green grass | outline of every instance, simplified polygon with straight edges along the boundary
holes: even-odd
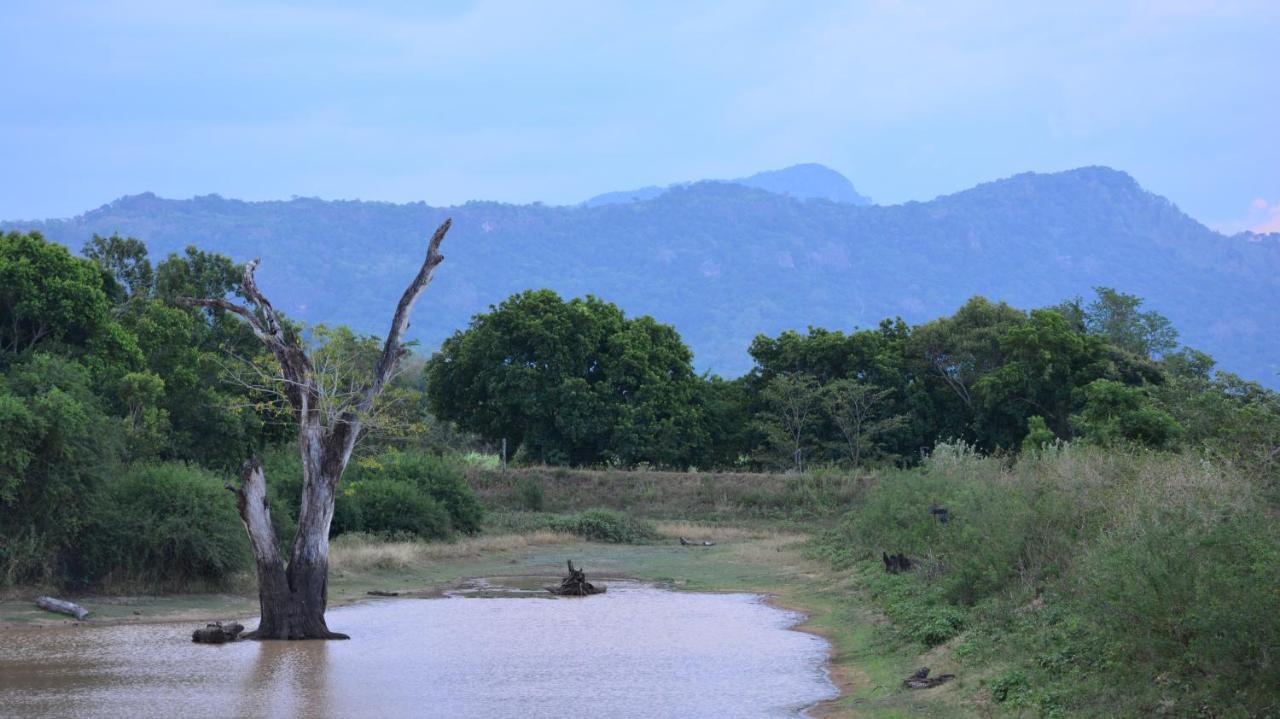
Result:
[[[972,701],[997,714],[1045,716],[1131,716],[1168,715],[1263,716],[1280,711],[1280,664],[1274,656],[1280,641],[1280,533],[1258,480],[1190,456],[1063,447],[1011,461],[976,456],[962,448],[942,448],[923,470],[883,475],[835,529],[809,545],[809,555],[861,576],[860,588],[894,623],[896,634],[922,648],[942,645],[962,662],[963,674],[982,677],[985,683],[971,692]],[[914,571],[894,576],[884,574],[879,553],[907,553],[915,562]],[[951,522],[938,523],[927,510],[935,501],[950,509]]]

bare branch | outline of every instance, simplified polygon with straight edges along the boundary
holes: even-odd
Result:
[[[404,292],[398,304],[371,382],[363,391],[363,395],[355,410],[359,412],[367,412],[384,385],[391,379],[397,364],[404,352],[401,342],[402,335],[409,325],[409,316],[416,301],[432,280],[435,270],[444,260],[438,249],[451,226],[451,219],[446,219],[437,229],[430,240],[426,257],[417,275]]]
[[[242,291],[261,313],[261,319],[247,308],[222,298],[182,298],[177,301],[183,306],[199,306],[224,309],[237,314],[248,322],[254,333],[272,353],[280,364],[285,384],[285,393],[295,412],[301,415],[311,411],[315,393],[310,362],[297,340],[286,337],[274,308],[256,285],[255,273],[260,260],[256,259],[246,263],[242,279]]]
[[[240,316],[248,322],[256,335],[266,343],[268,336],[265,329],[254,314],[247,308],[222,298],[196,298],[180,297],[175,300],[178,305],[186,307],[203,307],[221,309],[232,312]]]
[[[263,313],[265,332],[281,344],[285,344],[285,336],[280,322],[272,304],[262,293],[256,284],[255,272],[260,260],[256,258],[245,264],[242,280],[241,287],[246,297]]]

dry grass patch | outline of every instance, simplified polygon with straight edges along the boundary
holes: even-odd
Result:
[[[655,522],[659,537],[671,539],[684,538],[695,541],[746,540],[773,539],[786,536],[795,542],[806,537],[805,535],[764,527],[758,528],[674,520]]]
[[[402,570],[437,560],[475,556],[487,553],[511,551],[533,546],[566,543],[576,540],[572,535],[548,530],[537,530],[524,533],[471,537],[452,542],[399,541],[382,539],[375,536],[356,534],[345,534],[333,540],[330,551],[330,564],[333,569],[343,571]]]

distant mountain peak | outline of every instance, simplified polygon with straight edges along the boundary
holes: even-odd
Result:
[[[840,203],[864,206],[872,204],[870,199],[858,193],[852,182],[839,172],[818,163],[803,163],[776,170],[763,171],[744,178],[711,181],[745,186],[799,199],[822,199]],[[610,192],[592,197],[581,204],[586,207],[590,207],[651,200],[674,188],[688,186],[695,182],[680,182],[665,187],[648,186],[631,190]]]

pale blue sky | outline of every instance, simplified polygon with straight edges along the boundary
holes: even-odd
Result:
[[[211,193],[248,199],[314,196],[450,204],[474,198],[568,204],[607,190],[706,177],[732,177],[801,162],[822,162],[846,174],[864,194],[883,204],[927,198],[1026,170],[1053,171],[1092,163],[1122,168],[1202,221],[1229,231],[1280,223],[1280,2],[1062,2],[1057,10],[1026,2],[448,2],[275,3],[267,2],[0,2],[0,163],[0,219],[74,215],[127,193],[150,191],[172,198]]]

